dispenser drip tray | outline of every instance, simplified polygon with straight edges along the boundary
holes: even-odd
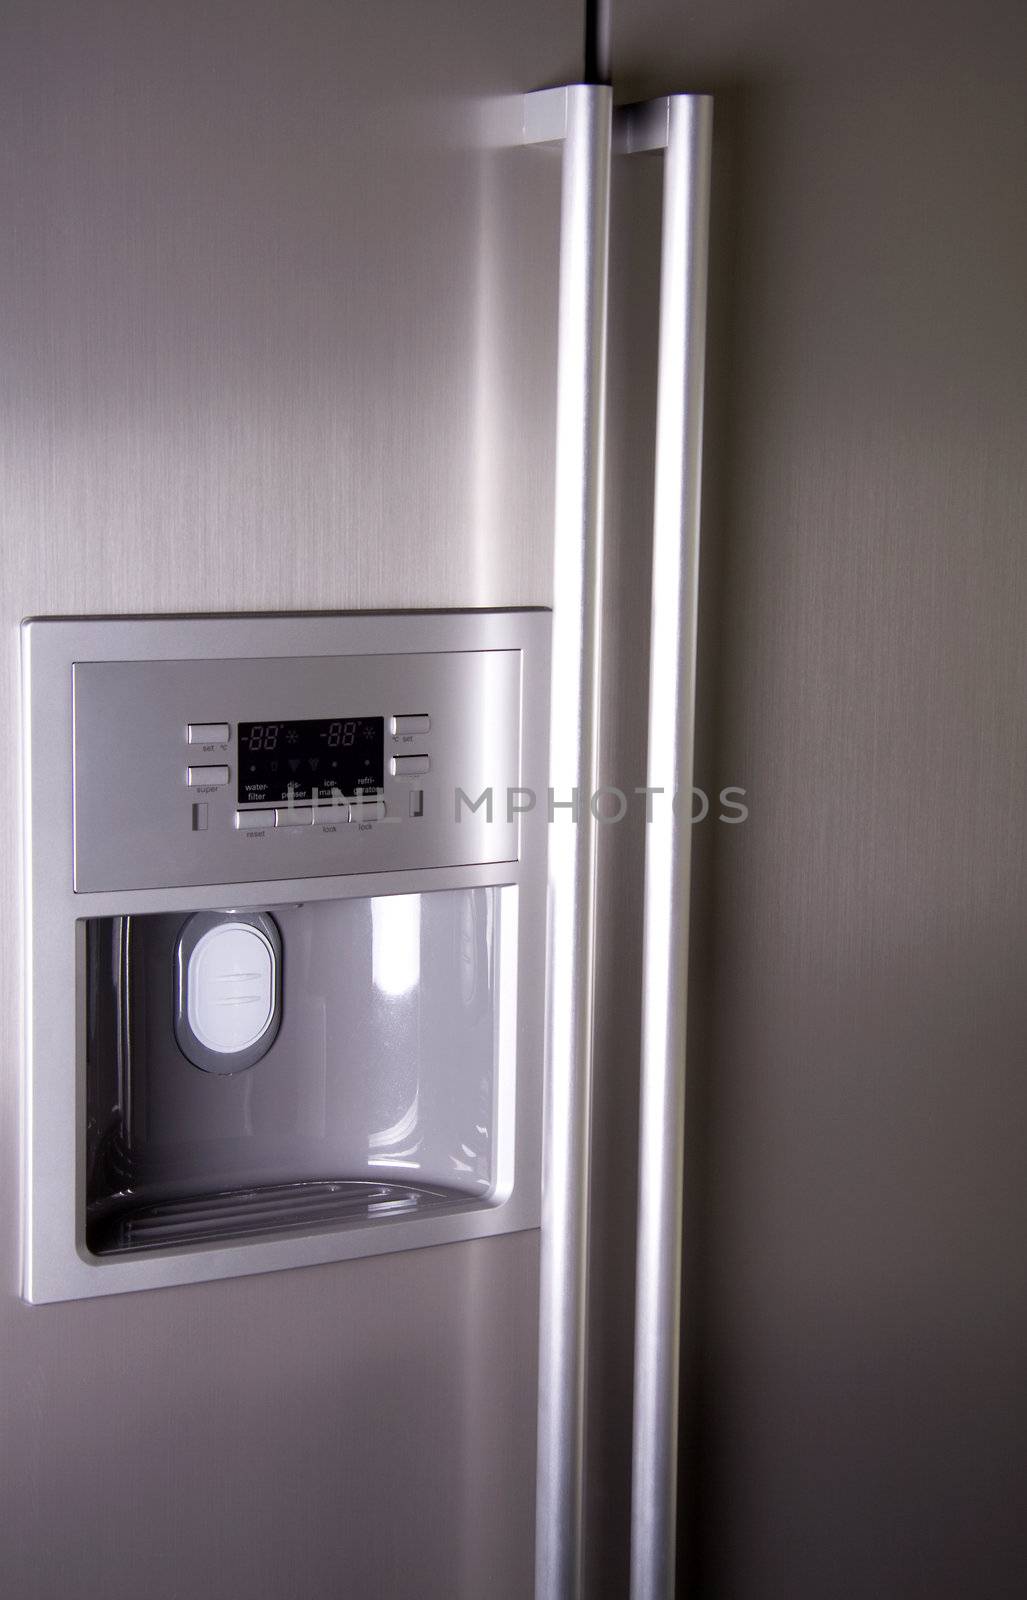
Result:
[[[172,1198],[158,1203],[129,1195],[114,1197],[93,1206],[87,1221],[87,1247],[96,1255],[223,1241],[357,1221],[366,1222],[402,1215],[421,1214],[444,1207],[449,1210],[468,1206],[468,1195],[420,1186],[348,1180],[342,1181],[307,1181]]]

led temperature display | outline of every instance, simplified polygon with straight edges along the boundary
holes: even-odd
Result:
[[[238,803],[283,804],[355,795],[384,788],[384,717],[240,723],[238,729]]]

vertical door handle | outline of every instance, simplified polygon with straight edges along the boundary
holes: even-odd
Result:
[[[592,1088],[596,825],[590,805],[597,783],[608,256],[612,91],[606,86],[576,85],[525,96],[524,142],[562,142],[562,168],[550,748],[550,783],[557,803],[576,802],[576,812],[550,812],[547,947],[546,1092],[540,1296],[540,1338],[535,1600],[578,1600],[581,1577],[589,1179]]]
[[[633,1440],[631,1600],[672,1600],[675,1578],[687,986],[701,473],[712,104],[709,97],[675,95],[621,112],[617,144],[628,152],[663,148],[664,170],[652,577],[647,787],[661,792],[646,830]]]

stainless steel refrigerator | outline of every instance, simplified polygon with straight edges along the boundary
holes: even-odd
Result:
[[[687,1084],[681,1204],[659,1210],[685,1255],[670,1368],[680,1365],[680,1427],[657,1387],[656,1432],[681,1450],[659,1473],[662,1542],[677,1528],[677,1591],[698,1596],[1014,1594],[1024,1562],[1024,1016],[1023,305],[1021,22],[1011,3],[969,28],[964,8],[680,6],[656,0],[602,6],[601,76],[612,76],[608,282],[595,302],[598,232],[567,295],[568,130],[533,93],[581,83],[594,8],[573,3],[99,3],[10,1],[0,18],[2,429],[4,824],[0,857],[8,955],[0,966],[5,1286],[0,1311],[0,1585],[14,1600],[497,1597],[541,1593],[626,1597],[644,1515],[636,1370],[652,1341],[635,1319],[646,864],[657,903],[662,879],[637,789],[652,781],[652,688],[691,691],[678,672],[650,674],[661,280],[667,290],[668,158],[635,105],[680,92],[714,99],[698,604],[696,785],[687,991],[681,937],[663,949],[674,1093]],[[540,1231],[534,1224],[415,1248],[35,1305],[22,1301],[25,985],[18,737],[22,618],[552,609],[555,640],[568,612],[554,560],[570,432],[557,404],[560,357],[577,373],[593,432],[578,429],[601,650],[554,651],[554,709],[582,708],[598,784],[632,796],[625,820],[592,827],[594,858],[565,863],[592,916],[584,1022],[592,1071],[563,1107],[568,1145],[548,1158],[574,1271],[542,1309],[543,1414],[539,1423]],[[54,1028],[74,1018],[78,993],[51,995]],[[570,349],[575,318],[607,351]]]

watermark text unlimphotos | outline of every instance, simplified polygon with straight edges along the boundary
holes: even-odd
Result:
[[[637,786],[629,790],[610,785],[597,788],[587,799],[588,811],[597,822],[604,824],[623,822],[630,814],[638,815],[643,808],[646,823],[653,823],[658,807],[671,807],[674,818],[683,819],[690,801],[690,819],[693,824],[701,823],[714,814],[709,795],[700,787],[670,793],[659,787]],[[577,789],[572,789],[567,797],[561,796],[550,786],[542,797],[530,787],[509,787],[504,791],[488,786],[474,798],[458,787],[454,793],[454,817],[458,824],[467,816],[482,813],[490,824],[498,815],[508,822],[545,804],[549,823],[556,823],[559,815],[579,824],[585,813],[584,795]],[[715,820],[732,826],[742,823],[749,817],[749,808],[745,801],[746,789],[732,784],[719,790]]]

